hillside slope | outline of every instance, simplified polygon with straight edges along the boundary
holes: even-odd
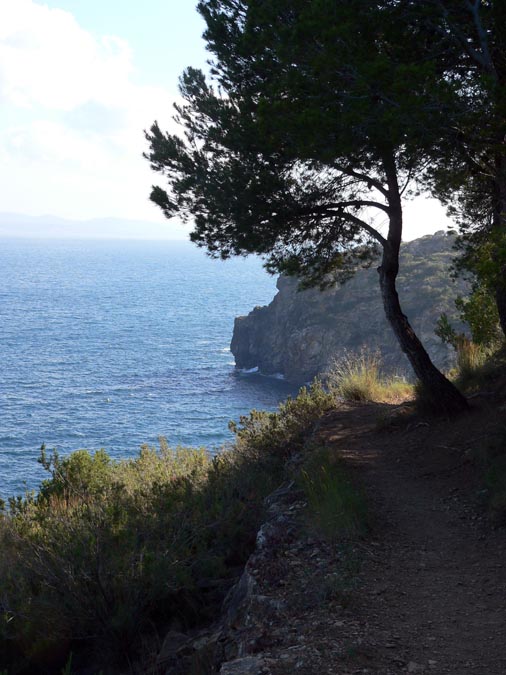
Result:
[[[322,292],[316,289],[298,292],[296,279],[280,277],[277,286],[279,292],[268,306],[255,308],[250,314],[236,319],[231,347],[238,369],[257,368],[266,375],[281,374],[293,382],[306,382],[325,370],[335,357],[347,350],[356,350],[364,345],[371,349],[380,351],[386,368],[409,374],[409,366],[384,316],[379,289],[377,272],[374,266],[369,269],[362,269],[347,283]],[[402,249],[398,286],[401,303],[415,330],[438,367],[446,369],[452,365],[453,350],[442,344],[434,333],[435,323],[443,311],[450,316],[455,314],[454,300],[456,296],[467,292],[467,285],[461,281],[455,283],[450,279],[449,268],[454,254],[453,247],[454,239],[442,231],[405,244]]]

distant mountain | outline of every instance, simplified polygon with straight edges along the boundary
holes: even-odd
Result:
[[[374,265],[371,269],[360,269],[352,279],[343,285],[321,292],[317,288],[298,292],[296,278],[279,277],[277,285],[278,293],[268,306],[255,308],[249,315],[236,318],[231,348],[238,369],[257,369],[266,375],[281,374],[290,381],[302,383],[327,370],[332,361],[347,351],[356,351],[363,346],[380,351],[386,368],[404,374],[411,375],[411,370],[385,317],[380,294],[377,271]],[[449,274],[449,268],[455,253],[453,249],[454,238],[441,231],[404,244],[401,250],[401,270],[397,281],[401,304],[419,337],[438,367],[445,369],[450,367],[455,358],[453,349],[441,342],[434,332],[437,320],[442,312],[446,313],[459,330],[465,328],[458,324],[454,302],[455,296],[468,294],[468,287],[463,281],[453,282]]]
[[[0,238],[11,238],[15,237],[28,238],[69,238],[104,239],[161,239],[165,240],[188,239],[188,229],[178,224],[174,224],[168,221],[158,223],[154,222],[113,218],[104,218],[85,220],[75,220],[65,219],[50,215],[36,216],[8,213],[0,213]]]

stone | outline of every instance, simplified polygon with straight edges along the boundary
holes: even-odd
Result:
[[[426,667],[413,661],[409,661],[407,669],[409,674],[410,673],[417,673],[424,672]]]
[[[259,656],[251,656],[249,657],[239,658],[222,665],[220,671],[220,675],[268,675],[270,671],[269,670],[268,665],[264,658]]]
[[[256,591],[257,584],[253,576],[246,568],[238,583],[230,590],[225,599],[223,607],[227,626],[232,627],[241,622],[247,610]]]
[[[177,658],[177,652],[190,644],[191,638],[185,634],[171,629],[166,635],[157,658],[158,663],[161,664],[172,661]]]

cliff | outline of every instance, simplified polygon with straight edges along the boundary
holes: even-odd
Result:
[[[256,308],[246,316],[236,318],[231,346],[237,368],[246,369],[258,368],[265,375],[281,374],[291,381],[302,383],[325,371],[333,360],[346,350],[356,350],[363,346],[380,351],[386,368],[401,374],[410,374],[410,368],[384,315],[379,289],[377,268],[373,265],[370,269],[360,269],[350,281],[322,292],[318,289],[298,291],[296,278],[279,277],[277,284],[278,292],[270,305]],[[467,291],[466,283],[451,281],[449,267],[454,256],[452,236],[439,232],[404,244],[402,248],[398,287],[401,304],[414,329],[438,367],[447,370],[452,364],[454,356],[452,348],[442,344],[434,333],[436,322],[442,312],[455,316],[454,297]]]

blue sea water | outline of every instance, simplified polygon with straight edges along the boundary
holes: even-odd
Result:
[[[249,312],[255,305],[269,303],[275,292],[275,281],[263,269],[256,258],[215,261],[187,242],[2,240],[0,250],[0,495],[4,497],[37,487],[45,473],[36,461],[42,442],[64,454],[79,448],[104,448],[115,458],[134,456],[142,443],[156,444],[159,436],[165,436],[171,445],[205,446],[214,450],[231,437],[227,424],[252,408],[272,409],[294,389],[282,381],[237,373],[229,347],[235,316]]]

